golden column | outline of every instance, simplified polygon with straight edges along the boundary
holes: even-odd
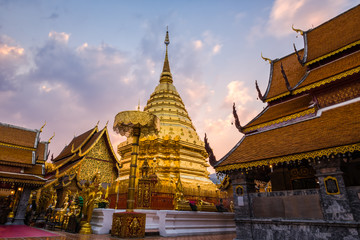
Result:
[[[112,230],[111,232],[113,236],[118,236],[124,238],[137,238],[144,237],[145,233],[145,214],[137,213],[133,212],[135,200],[135,186],[137,163],[137,159],[139,151],[139,141],[140,135],[157,134],[160,129],[160,120],[154,115],[148,112],[144,112],[139,110],[137,111],[124,111],[117,114],[114,121],[113,130],[123,136],[132,137],[132,147],[129,182],[126,213],[114,213],[113,218]]]

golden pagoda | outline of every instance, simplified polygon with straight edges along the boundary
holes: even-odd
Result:
[[[160,124],[161,128],[159,134],[149,133],[145,133],[140,136],[138,163],[137,181],[136,186],[138,185],[138,180],[141,175],[141,170],[142,166],[147,166],[152,176],[156,176],[156,183],[153,188],[151,194],[151,209],[174,209],[173,201],[176,189],[176,184],[180,181],[183,188],[183,194],[187,200],[201,200],[216,203],[218,199],[216,186],[208,177],[209,173],[206,168],[210,165],[206,162],[207,154],[204,147],[204,143],[199,137],[182,100],[173,83],[168,57],[169,34],[167,30],[165,40],[166,50],[164,64],[159,83],[150,97],[144,110],[157,116],[160,120]],[[130,171],[131,147],[131,137],[118,145],[118,153],[120,154],[122,167],[119,178],[120,190],[119,208],[124,208],[121,204],[121,199],[125,198]],[[137,202],[142,201],[138,199]]]

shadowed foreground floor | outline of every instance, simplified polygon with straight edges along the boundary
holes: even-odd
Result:
[[[102,235],[97,235],[93,234],[89,235],[75,234],[65,232],[55,231],[46,231],[53,233],[60,235],[59,236],[49,237],[39,237],[33,238],[35,237],[15,238],[0,238],[1,240],[5,240],[9,239],[10,240],[43,240],[118,240],[121,238],[112,237],[108,234]],[[234,239],[236,235],[235,233],[231,234],[226,233],[226,234],[199,235],[193,236],[170,237],[152,236],[147,236],[142,239],[149,240],[161,240],[159,239],[166,240],[230,240]],[[136,240],[141,240],[140,238]]]

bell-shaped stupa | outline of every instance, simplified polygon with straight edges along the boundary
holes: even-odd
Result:
[[[183,189],[183,194],[187,200],[201,200],[216,203],[218,200],[218,191],[216,185],[208,178],[209,172],[206,170],[209,165],[206,160],[207,156],[203,142],[198,135],[181,98],[173,83],[168,57],[169,34],[167,30],[165,40],[166,50],[164,64],[159,83],[147,102],[144,111],[149,112],[157,116],[160,120],[160,132],[157,134],[147,133],[140,137],[137,179],[141,179],[142,174],[141,169],[144,163],[149,165],[152,178],[156,177],[156,183],[149,185],[149,191],[151,187],[151,208],[156,209],[174,209],[174,204],[173,200],[176,192],[176,184],[180,179]],[[118,152],[121,157],[122,168],[118,180],[120,184],[120,199],[124,198],[130,172],[131,146],[131,139],[118,144]],[[142,197],[141,192],[144,188],[137,186],[138,198]],[[137,202],[143,201],[138,199]]]

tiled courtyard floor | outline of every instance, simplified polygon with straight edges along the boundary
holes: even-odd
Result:
[[[89,235],[75,234],[65,232],[55,231],[48,231],[54,233],[61,235],[60,236],[52,237],[41,237],[35,238],[31,237],[25,238],[0,238],[2,240],[57,240],[118,240],[121,238],[110,237],[112,236],[108,234],[104,235],[99,235],[93,234]],[[145,238],[141,238],[141,239],[148,240],[204,240],[231,240],[235,238],[236,234],[235,233],[231,234],[228,233],[224,234],[201,235],[192,236],[172,237],[150,236],[146,236]]]

